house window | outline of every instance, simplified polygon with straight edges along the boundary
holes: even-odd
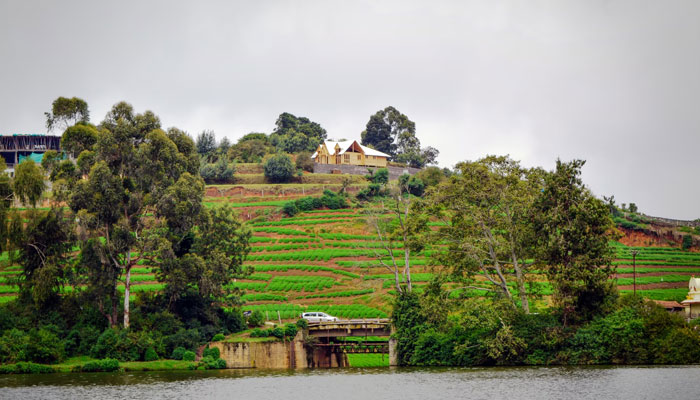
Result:
[[[349,162],[350,160],[350,156],[349,154],[345,154],[344,157],[345,162]]]

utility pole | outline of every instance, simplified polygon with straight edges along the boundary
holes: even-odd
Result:
[[[633,293],[636,298],[636,257],[639,252],[638,250],[632,250],[631,253],[633,257]]]

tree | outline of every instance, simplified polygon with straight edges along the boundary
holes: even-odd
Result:
[[[250,139],[239,143],[231,147],[228,152],[228,158],[232,160],[237,160],[244,163],[253,163],[260,162],[265,155],[269,153],[272,148],[264,141],[255,139]]]
[[[392,156],[396,156],[398,146],[394,142],[399,137],[403,137],[403,146],[408,146],[415,136],[415,123],[406,116],[393,107],[390,106],[378,111],[371,116],[366,126],[366,130],[361,134],[361,144],[368,146]]]
[[[131,269],[139,262],[153,263],[167,240],[160,220],[153,220],[150,214],[157,214],[157,205],[168,189],[186,174],[197,175],[197,168],[191,162],[194,153],[187,154],[180,151],[193,151],[195,147],[190,139],[174,131],[169,135],[159,129],[160,123],[159,118],[149,111],[142,114],[134,114],[133,109],[129,104],[123,102],[115,105],[102,123],[97,141],[90,151],[94,152],[94,161],[87,179],[75,182],[67,203],[77,217],[77,230],[80,234],[82,266],[87,269],[85,274],[89,288],[100,310],[113,327],[117,324],[117,305],[119,297],[115,282],[124,276],[124,327],[128,328],[130,323],[130,305]],[[109,313],[106,306],[112,307]],[[170,136],[180,143],[175,143]]]
[[[235,164],[228,162],[226,157],[219,157],[217,161],[214,163],[203,164],[200,168],[200,174],[206,183],[232,183],[235,171]]]
[[[270,182],[279,183],[287,182],[294,176],[295,169],[289,156],[280,153],[269,158],[264,165],[264,175]]]
[[[515,161],[507,157],[489,156],[475,162],[462,162],[455,167],[458,173],[431,191],[427,198],[428,210],[433,216],[443,219],[446,224],[438,230],[435,240],[446,243],[445,251],[439,253],[438,258],[443,264],[450,267],[453,277],[464,282],[470,289],[493,290],[473,285],[473,273],[481,272],[500,294],[515,303],[508,281],[508,276],[514,276],[520,297],[522,309],[529,313],[529,303],[525,284],[527,271],[530,265],[524,260],[533,259],[534,253],[531,245],[533,233],[529,220],[531,207],[542,184],[542,171],[524,169]]]
[[[637,213],[638,212],[638,208],[636,204],[634,203],[630,203],[629,206],[629,212],[633,213]]]
[[[197,153],[201,156],[207,156],[213,153],[216,149],[216,141],[214,132],[210,130],[204,130],[197,136],[196,141],[196,145]]]
[[[96,127],[90,124],[81,122],[66,129],[61,139],[61,149],[76,158],[82,151],[91,149],[96,143],[98,135],[98,131]]]
[[[42,170],[35,162],[27,158],[16,167],[13,188],[15,194],[21,203],[30,205],[34,208],[41,197],[46,187]]]
[[[582,160],[574,160],[568,163],[557,160],[555,171],[545,177],[544,187],[534,202],[531,218],[535,234],[538,264],[547,271],[548,280],[553,286],[555,303],[561,310],[564,323],[588,320],[605,309],[609,304],[615,289],[608,280],[613,271],[611,266],[612,252],[608,242],[613,238],[613,225],[607,205],[593,196],[580,180],[581,168],[586,162]]]
[[[428,231],[427,216],[414,206],[414,200],[406,194],[408,187],[397,186],[391,189],[392,199],[386,213],[382,212],[375,212],[369,215],[368,222],[377,234],[383,253],[375,251],[375,257],[383,267],[387,269],[394,277],[394,283],[397,293],[412,292],[411,269],[411,253],[419,253],[424,246],[423,234]],[[402,244],[397,250],[396,242]],[[400,284],[405,282],[405,287]]]
[[[46,126],[49,131],[51,131],[55,128],[61,130],[65,130],[66,128],[79,122],[87,123],[89,120],[89,112],[87,103],[82,99],[75,97],[71,98],[59,97],[52,104],[52,111],[45,113],[46,119]]]
[[[280,114],[276,122],[276,127],[269,138],[271,144],[281,151],[289,153],[295,153],[301,151],[315,151],[319,145],[327,138],[327,131],[318,123],[312,121],[305,117],[297,117],[287,112]]]
[[[418,169],[431,164],[436,164],[439,151],[431,146],[421,149],[419,140],[416,135],[415,123],[406,116],[393,107],[389,106],[371,116],[361,136],[361,143],[365,145],[388,154],[396,161]]]

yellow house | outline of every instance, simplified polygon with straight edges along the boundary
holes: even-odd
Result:
[[[312,156],[315,162],[321,164],[353,165],[362,166],[385,167],[387,166],[389,155],[362,145],[356,141],[336,142],[326,141],[319,145],[318,149]]]

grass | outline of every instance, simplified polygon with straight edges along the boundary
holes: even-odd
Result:
[[[267,288],[270,291],[285,291],[309,292],[329,288],[333,286],[336,282],[333,278],[321,276],[275,276],[270,282]]]
[[[686,299],[688,292],[688,288],[675,288],[671,289],[661,289],[637,290],[637,294],[643,297],[648,298],[654,300],[674,300],[680,302]],[[621,290],[620,293],[633,293],[633,290]]]
[[[287,302],[289,298],[285,296],[266,293],[256,293],[254,294],[245,294],[240,298],[244,301],[250,302],[257,301],[272,301]]]
[[[690,278],[686,275],[672,275],[650,276],[643,276],[638,275],[636,278],[636,284],[640,285],[664,282],[688,282]],[[617,285],[629,285],[633,284],[633,278],[617,278]]]
[[[373,367],[389,367],[389,354],[347,354],[348,360],[350,367],[364,368]]]

